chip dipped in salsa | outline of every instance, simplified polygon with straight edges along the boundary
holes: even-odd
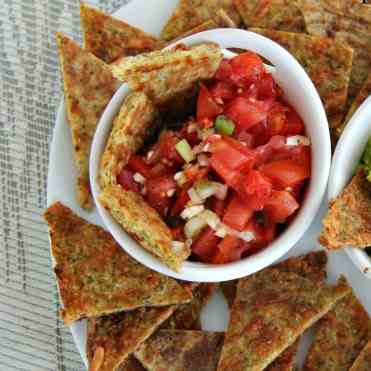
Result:
[[[311,157],[310,140],[306,137],[303,121],[295,110],[285,100],[281,90],[265,67],[261,58],[252,52],[246,52],[230,59],[223,59],[213,79],[201,84],[197,97],[197,107],[190,117],[176,130],[167,128],[163,129],[155,142],[144,148],[141,152],[131,156],[127,166],[123,168],[117,178],[122,187],[142,194],[146,200],[162,217],[172,231],[174,247],[188,244],[192,251],[191,259],[207,263],[220,264],[238,260],[263,249],[272,242],[294,217],[301,204],[304,190],[311,174]]]

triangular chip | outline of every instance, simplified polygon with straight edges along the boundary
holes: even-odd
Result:
[[[349,371],[367,371],[371,370],[371,340],[370,340],[356,360],[352,366]]]
[[[127,57],[112,65],[112,69],[117,78],[128,83],[132,90],[144,91],[155,104],[162,104],[178,94],[188,90],[200,79],[208,79],[214,76],[222,58],[221,47],[211,43],[194,46],[189,49],[181,49],[179,48],[152,52],[134,57]]]
[[[172,235],[170,230],[159,215],[143,198],[139,193],[124,190],[120,185],[105,187],[99,198],[102,206],[108,210],[114,218],[125,230],[129,234],[143,247],[175,271],[179,271],[184,260],[188,258],[190,254],[190,249],[184,244],[182,248],[173,247],[172,242]]]
[[[333,4],[338,1],[328,0],[304,0],[303,12],[308,32],[314,35],[334,37],[338,41],[347,44],[354,49],[354,57],[349,89],[349,93],[348,102],[346,107],[349,108],[355,96],[357,95],[371,68],[371,6],[361,4],[357,1],[349,1],[347,6],[344,9],[344,4]]]
[[[316,324],[313,342],[307,355],[303,370],[308,371],[316,371],[320,369],[327,370],[348,371],[366,343],[371,336],[371,322],[368,314],[354,294],[350,293],[344,298]]]
[[[289,51],[301,64],[312,80],[318,91],[328,115],[334,114],[343,113],[348,93],[348,88],[351,70],[352,66],[353,50],[347,46],[330,38],[321,37],[302,34],[253,28],[250,30],[261,34],[271,39],[279,44]]]
[[[99,316],[145,306],[161,306],[188,302],[193,298],[190,291],[183,288],[173,279],[162,275],[149,269],[132,259],[115,241],[111,235],[100,227],[89,223],[72,212],[69,208],[58,202],[50,206],[45,212],[44,217],[50,227],[50,232],[52,252],[56,262],[55,271],[59,286],[60,293],[64,306],[61,312],[66,326],[81,318]]]
[[[360,91],[354,100],[347,114],[343,124],[342,126],[338,128],[337,132],[338,136],[340,136],[346,125],[351,119],[354,114],[357,110],[362,104],[371,94],[371,69],[367,79],[364,83]]]
[[[118,369],[118,371],[146,371],[145,369],[139,361],[132,355],[130,355],[127,360],[124,361]]]
[[[323,226],[323,230],[319,238],[320,243],[330,249],[337,249],[349,246],[361,248],[365,248],[371,245],[371,184],[367,179],[365,174],[360,170],[353,178],[349,184],[338,197],[330,202],[328,212],[322,222]]]
[[[342,283],[335,286],[329,286],[315,280],[305,278],[295,273],[281,271],[276,268],[266,269],[239,281],[235,302],[232,307],[229,326],[225,339],[218,371],[232,370],[237,371],[259,371],[264,369],[280,355],[287,347],[292,345],[304,331],[324,315],[342,298],[349,293],[349,288]]]
[[[80,8],[80,15],[83,32],[84,48],[107,63],[111,63],[119,57],[135,55],[154,50],[161,46],[159,41],[153,36],[127,23],[82,2]]]
[[[89,156],[92,139],[99,119],[108,103],[121,83],[113,76],[110,68],[103,62],[92,54],[80,48],[80,46],[63,34],[57,33],[57,41],[64,84],[64,92],[67,116],[71,131],[76,165],[78,171],[77,190],[77,199],[81,207],[88,209],[92,208],[93,204],[90,191],[89,176]]]
[[[219,25],[215,20],[211,19],[210,19],[191,29],[182,34],[178,37],[175,39],[170,41],[169,44],[174,42],[175,41],[197,33],[212,29],[218,28],[220,26]]]
[[[218,361],[223,342],[223,333],[213,332],[192,331],[170,330],[160,330],[143,344],[139,348],[134,354],[148,370],[155,371],[183,371],[187,370],[208,371],[215,371]]]
[[[119,112],[114,121],[111,133],[101,160],[99,181],[102,188],[111,185],[117,184],[117,176],[120,172],[122,168],[126,166],[130,156],[138,150],[143,144],[146,134],[147,129],[152,125],[156,115],[156,109],[152,103],[144,93],[130,93],[126,98]]]
[[[103,348],[104,356],[100,366],[99,371],[107,371],[118,370],[119,366],[123,364],[130,354],[134,352],[137,348],[153,334],[160,324],[166,320],[174,311],[177,306],[171,306],[160,308],[142,308],[126,312],[122,312],[88,320],[87,335],[87,357],[91,366],[96,354],[103,351],[99,348]]]
[[[292,272],[306,278],[309,278],[315,281],[323,281],[326,277],[327,254],[323,251],[309,252],[308,254],[290,258],[274,266],[276,268],[283,272]],[[267,369],[267,371],[290,371],[295,369],[295,356],[298,350],[299,341],[288,347],[278,358],[277,357]],[[222,283],[221,285],[223,292],[231,308],[234,301],[238,280]]]
[[[313,279],[313,280],[324,281],[326,277],[327,254],[323,251],[316,251],[303,255],[289,258],[286,260],[273,266],[275,268],[281,271],[286,272],[292,272],[297,274],[303,277]],[[238,282],[238,280],[234,280],[230,281],[221,283],[221,287],[224,294],[228,302],[230,307],[231,307],[234,301]]]
[[[301,11],[301,0],[296,0],[234,0],[234,3],[241,16],[243,21],[247,27],[259,27],[274,30],[278,30],[294,32],[305,32],[305,23],[303,15]]]
[[[223,9],[237,26],[240,22],[240,18],[238,13],[233,4],[233,0],[179,0],[179,3],[170,19],[165,26],[161,33],[161,38],[166,41],[169,41],[177,38],[191,29],[198,26],[204,22],[217,17],[217,11]]]
[[[162,324],[161,329],[191,330],[201,330],[200,314],[202,309],[210,299],[214,292],[217,287],[217,284],[211,283],[200,283],[193,291],[193,300],[189,303],[179,305],[174,313],[166,322]]]

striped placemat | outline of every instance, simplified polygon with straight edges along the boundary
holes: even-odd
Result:
[[[62,31],[81,41],[79,17],[79,0],[2,0],[0,9],[0,234],[0,371],[22,370],[33,371],[59,370],[68,371],[85,369],[73,343],[69,330],[63,326],[57,315],[57,300],[55,283],[50,267],[50,259],[47,229],[40,216],[46,205],[46,188],[49,146],[57,108],[61,98],[61,88],[58,62],[54,37],[55,31]],[[90,0],[89,2],[111,12],[125,4],[128,0]]]

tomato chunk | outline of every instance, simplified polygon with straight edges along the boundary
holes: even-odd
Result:
[[[224,161],[221,161],[217,158],[213,154],[209,160],[209,164],[214,170],[224,181],[227,185],[234,188],[238,188],[242,180],[243,176],[238,170],[233,170],[229,167],[228,167]]]
[[[142,174],[144,177],[149,178],[151,175],[151,169],[145,162],[143,158],[137,155],[132,155],[129,160],[128,165],[128,166],[133,172],[137,172]]]
[[[260,167],[261,173],[268,177],[276,186],[281,188],[292,187],[306,179],[310,177],[310,167],[306,164],[300,164],[293,160],[289,159],[280,160],[271,162]]]
[[[248,129],[254,126],[267,118],[271,102],[267,101],[261,101],[255,100],[251,98],[237,97],[230,102],[227,106],[225,110],[226,115],[232,120],[234,121],[237,126],[241,130]]]
[[[169,192],[175,191],[176,185],[173,177],[169,176],[163,176],[155,178],[149,179],[146,183],[146,188],[147,190],[146,197],[151,206],[155,208],[161,215],[166,215],[172,202]]]
[[[193,243],[191,246],[191,249],[194,255],[196,255],[201,261],[205,262],[209,262],[215,254],[217,250],[217,246],[221,239],[215,235],[215,231],[209,227],[208,227],[202,231],[197,239]]]
[[[239,231],[243,231],[253,214],[254,210],[247,203],[242,200],[236,195],[234,195],[231,200],[227,207],[226,211],[223,218],[223,222],[231,228]]]
[[[227,204],[227,200],[226,199],[224,200],[217,199],[216,197],[212,197],[210,201],[210,209],[214,212],[220,217],[218,218],[222,218],[226,209]]]
[[[218,81],[211,87],[210,92],[211,94],[217,101],[221,99],[223,100],[226,99],[230,99],[234,98],[235,94],[235,88],[233,84],[227,81]]]
[[[222,108],[216,103],[213,97],[205,85],[201,84],[197,105],[197,122],[201,122],[205,119],[213,119],[222,112]]]
[[[240,242],[239,238],[235,236],[228,235],[217,245],[217,252],[212,259],[212,263],[217,264],[223,264],[235,261],[240,259],[244,249]]]
[[[180,214],[189,200],[189,196],[186,188],[182,188],[178,193],[177,198],[173,207],[172,206],[171,215],[174,216]]]
[[[272,192],[272,183],[263,175],[259,171],[255,170],[250,170],[246,176],[243,183],[243,189],[246,195],[246,202],[255,210],[262,210],[265,204],[269,198]]]
[[[133,176],[133,172],[125,168],[123,168],[117,177],[117,182],[126,190],[130,190],[135,192],[139,192],[140,190],[139,184],[135,182]]]
[[[285,191],[273,191],[270,198],[266,203],[264,210],[266,216],[270,223],[282,223],[297,210],[300,206],[296,200],[289,192]]]
[[[230,77],[234,83],[238,86],[246,86],[251,83],[259,79],[264,72],[264,68],[262,60],[257,54],[250,52],[245,52],[231,59],[230,63],[232,68],[232,73]]]

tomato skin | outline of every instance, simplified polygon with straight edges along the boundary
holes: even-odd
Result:
[[[239,133],[238,132],[237,138],[240,142],[245,143],[248,148],[254,148],[255,146],[255,139],[254,135],[250,133],[245,130],[244,130]]]
[[[183,226],[179,226],[171,229],[171,233],[173,238],[173,240],[178,241],[185,241],[184,231],[184,227]]]
[[[305,164],[300,164],[294,160],[288,159],[284,159],[271,162],[260,167],[260,172],[273,181],[273,184],[277,187],[283,189],[287,187],[292,187],[306,179],[310,177],[310,168]]]
[[[236,94],[234,85],[231,83],[227,81],[217,81],[210,89],[211,94],[217,101],[221,99],[223,99],[221,100],[227,99],[225,100],[234,98]]]
[[[217,253],[213,256],[212,261],[213,264],[223,264],[235,261],[240,259],[243,251],[243,247],[241,245],[240,240],[237,236],[227,235],[223,239],[217,246]]]
[[[216,103],[213,97],[205,85],[201,84],[198,98],[197,107],[197,121],[201,123],[206,119],[212,120],[219,114],[222,112],[222,108]]]
[[[161,215],[166,215],[172,202],[171,198],[167,194],[168,191],[176,189],[176,184],[172,176],[162,176],[161,177],[153,178],[149,179],[146,183],[146,197],[151,206],[157,210]]]
[[[185,207],[185,206],[189,200],[190,199],[186,188],[182,188],[179,192],[178,190],[177,198],[171,210],[171,214],[172,216],[179,215]]]
[[[218,176],[222,178],[227,185],[233,188],[238,188],[242,180],[243,175],[237,170],[233,170],[224,163],[226,162],[221,161],[217,158],[213,154],[209,160],[209,163],[211,167],[218,175]]]
[[[263,175],[259,171],[255,170],[250,170],[245,177],[243,184],[243,191],[247,197],[245,198],[246,202],[252,209],[257,211],[263,209],[265,204],[269,198],[272,192],[272,183]]]
[[[133,172],[125,168],[123,168],[117,177],[117,182],[126,190],[130,190],[135,192],[139,192],[140,190],[139,184],[135,182],[133,176]]]
[[[264,212],[266,216],[270,223],[282,223],[297,210],[300,206],[296,200],[289,192],[285,191],[273,191],[271,195],[264,208]]]
[[[151,151],[153,152],[151,157],[146,161],[151,165],[157,164],[158,162],[162,162],[169,161],[174,162],[181,165],[184,161],[177,151],[175,147],[179,140],[175,134],[171,130],[167,130],[162,132],[157,143],[153,147]]]
[[[276,97],[277,95],[277,91],[275,82],[271,74],[267,73],[263,73],[257,83],[258,99],[263,99],[261,100],[277,98]]]
[[[232,69],[232,73],[230,76],[230,78],[237,86],[244,87],[259,79],[264,72],[264,68],[262,60],[257,54],[250,52],[245,52],[231,59],[230,62]]]
[[[267,101],[260,101],[250,98],[236,97],[226,106],[225,110],[225,114],[236,124],[237,128],[241,130],[245,129],[247,130],[261,122],[267,118],[271,102]]]
[[[299,135],[304,133],[304,124],[301,118],[297,113],[297,112],[290,107],[290,108],[286,114],[287,122],[287,126],[286,135]]]
[[[223,223],[224,223],[233,229],[240,231],[243,231],[251,218],[253,214],[254,210],[246,203],[242,200],[236,195],[234,195],[228,205],[223,218]]]
[[[230,81],[230,77],[232,73],[232,67],[229,59],[223,59],[220,64],[215,76],[216,78],[217,79],[223,81]]]
[[[209,227],[208,227],[202,231],[196,240],[192,243],[191,247],[192,253],[198,257],[201,261],[205,262],[209,262],[215,254],[217,250],[217,246],[221,239],[215,235],[215,231]]]
[[[149,178],[152,174],[151,168],[148,166],[142,157],[134,154],[130,158],[128,162],[128,166],[133,172],[137,172],[142,174],[144,177]]]

